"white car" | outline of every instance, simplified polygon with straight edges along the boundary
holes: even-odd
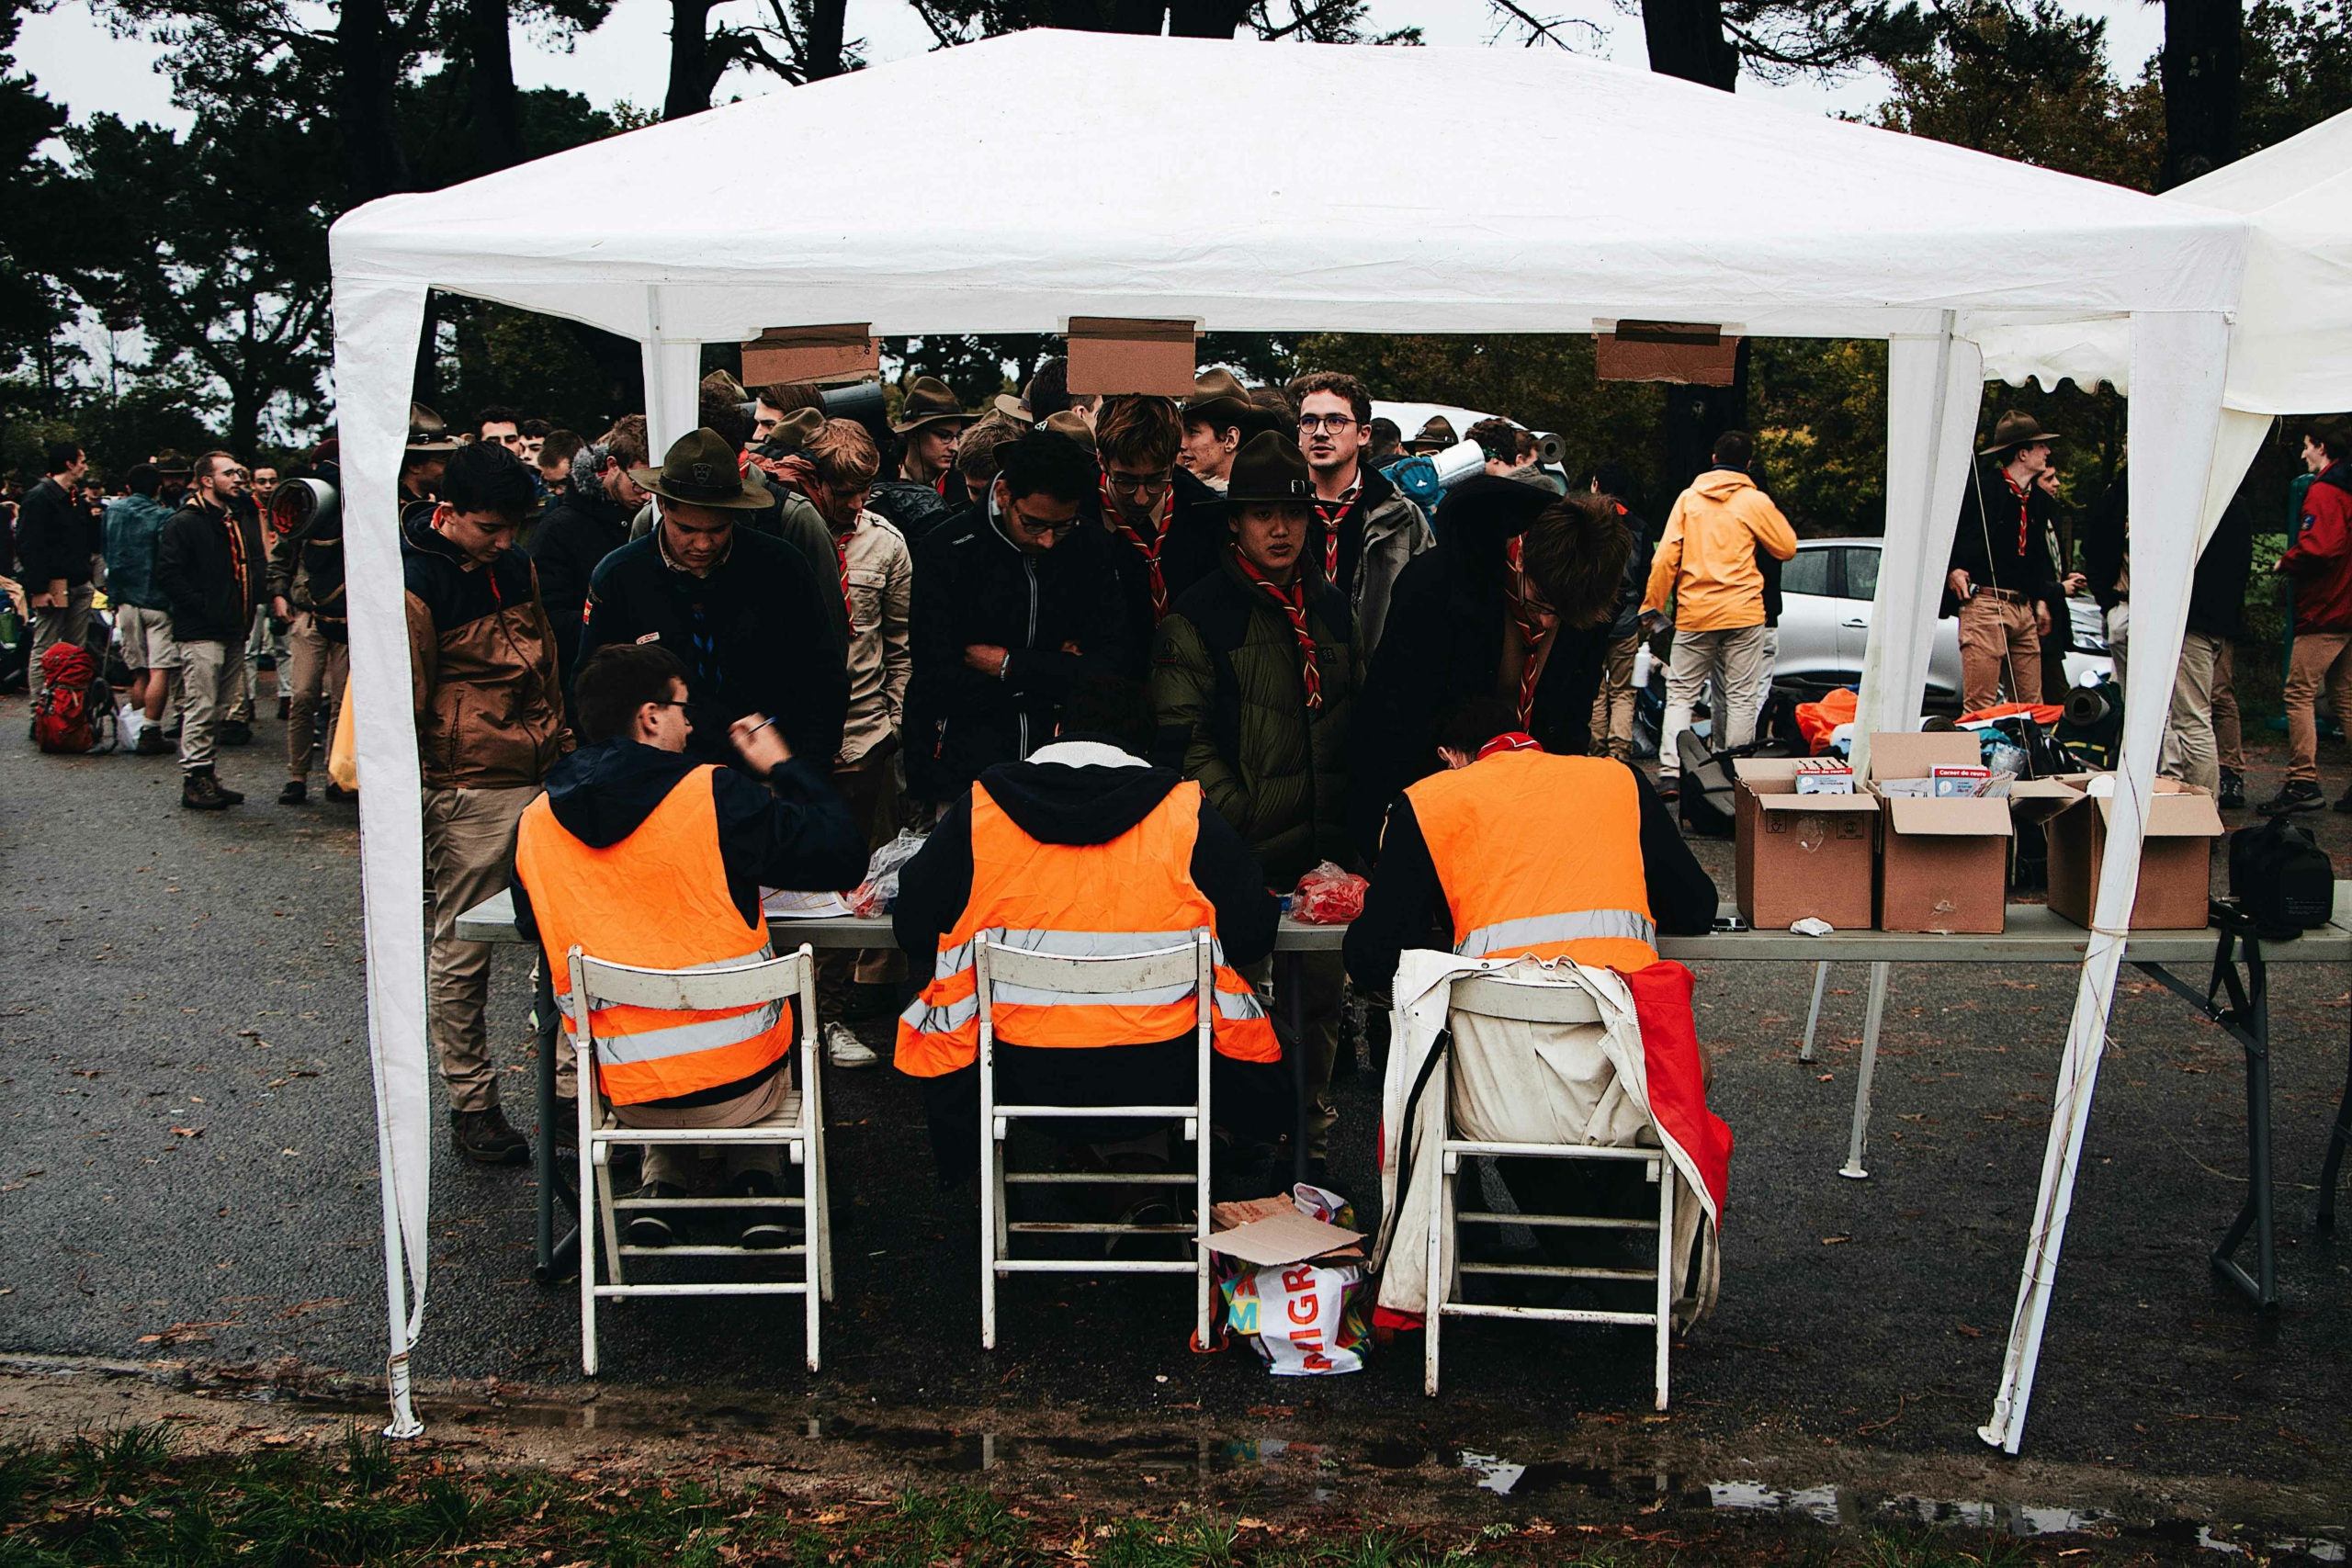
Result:
[[[1774,683],[1814,697],[1833,687],[1860,684],[1877,583],[1881,540],[1864,537],[1799,540],[1797,555],[1782,566],[1783,605],[1778,630]],[[2110,672],[2102,613],[2089,597],[2070,599],[2074,649],[2064,657],[2069,687]],[[1931,705],[1956,706],[1961,694],[1961,664],[1956,619],[1937,621],[1927,683],[1927,699]]]

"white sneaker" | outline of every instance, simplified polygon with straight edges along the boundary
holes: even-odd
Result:
[[[881,1057],[865,1043],[846,1023],[835,1020],[825,1026],[822,1036],[828,1060],[833,1067],[848,1069],[869,1068],[879,1064]]]

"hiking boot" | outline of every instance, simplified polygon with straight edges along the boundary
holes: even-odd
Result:
[[[145,756],[168,754],[175,749],[158,726],[150,725],[141,728],[133,747],[134,754]]]
[[[253,743],[254,734],[250,724],[243,721],[230,720],[221,723],[217,729],[216,739],[219,744],[228,746],[244,746]]]
[[[223,789],[219,784],[211,767],[206,766],[189,770],[185,773],[181,804],[184,809],[220,810],[243,802],[242,793]]]
[[[344,804],[356,802],[358,798],[356,790],[346,790],[331,779],[325,786],[324,797],[330,804]]]
[[[295,779],[288,782],[283,787],[277,798],[277,804],[284,806],[300,806],[305,804],[307,797],[306,780]]]
[[[738,1244],[747,1248],[770,1250],[790,1246],[796,1228],[789,1220],[790,1211],[781,1207],[739,1211],[743,1216]],[[778,1197],[781,1193],[775,1175],[760,1169],[742,1172],[729,1185],[730,1197]]]
[[[2264,816],[2277,816],[2297,811],[2317,809],[2327,804],[2324,793],[2316,782],[2296,780],[2284,783],[2277,795],[2256,808]]]
[[[659,1212],[640,1212],[630,1216],[623,1233],[625,1244],[634,1247],[658,1248],[672,1246],[679,1239],[676,1228]],[[676,1200],[688,1196],[684,1190],[670,1183],[655,1181],[648,1183],[627,1195],[629,1200]]]
[[[2226,810],[2238,810],[2245,808],[2246,799],[2244,776],[2237,770],[2222,769],[2220,775],[2220,785],[2216,798],[2218,807]]]
[[[1679,796],[1679,774],[1661,773],[1657,781],[1657,793],[1662,801],[1676,801]]]
[[[845,1023],[836,1021],[826,1025],[822,1035],[828,1061],[835,1068],[853,1069],[872,1068],[879,1064],[880,1056],[864,1043]]]
[[[494,1105],[486,1110],[475,1111],[451,1110],[450,1120],[453,1145],[458,1155],[473,1163],[494,1166],[516,1166],[526,1163],[530,1152],[528,1142],[508,1123],[500,1107]]]

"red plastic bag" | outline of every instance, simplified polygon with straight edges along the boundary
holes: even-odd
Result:
[[[1350,874],[1327,860],[1301,877],[1288,912],[1292,919],[1309,924],[1347,924],[1361,915],[1368,884],[1365,878]]]

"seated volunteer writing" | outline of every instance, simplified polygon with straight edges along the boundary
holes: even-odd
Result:
[[[1212,1118],[1240,1139],[1268,1142],[1286,1122],[1291,1103],[1272,1023],[1238,969],[1272,953],[1278,912],[1253,855],[1193,783],[1144,761],[1153,722],[1140,686],[1123,678],[1082,677],[1066,694],[1058,739],[1021,761],[992,765],[950,807],[921,852],[902,868],[893,927],[911,966],[932,977],[898,1025],[896,1066],[922,1084],[942,1184],[968,1178],[978,1166],[978,1010],[974,942],[979,934],[1044,953],[1108,954],[1164,950],[1205,927],[1216,940]],[[1173,1104],[1193,1100],[1196,1070],[1195,998],[1169,1000],[1001,1004],[997,1007],[996,1096],[1006,1102],[1071,1105]],[[1058,1136],[1099,1145],[1165,1134],[1129,1121],[1051,1122]]]
[[[588,657],[574,680],[575,710],[588,744],[550,772],[547,792],[523,814],[516,845],[514,897],[518,928],[543,942],[558,998],[569,1008],[571,948],[612,963],[668,969],[713,966],[773,955],[759,905],[762,886],[846,891],[865,877],[866,838],[829,783],[830,756],[796,760],[775,726],[755,713],[735,722],[730,736],[741,768],[699,762],[690,755],[686,667],[668,649],[650,643],[601,648]],[[598,1011],[599,1086],[622,1126],[653,1129],[747,1127],[778,1112],[786,1101],[795,1021],[789,1003],[697,1015],[616,1006]],[[685,1197],[699,1147],[654,1144],[644,1150],[642,1198]],[[727,1145],[729,1196],[777,1194],[781,1147]],[[779,1211],[744,1210],[743,1245],[778,1247],[788,1239]],[[657,1211],[633,1216],[627,1235],[632,1246],[669,1246],[676,1235]]]

